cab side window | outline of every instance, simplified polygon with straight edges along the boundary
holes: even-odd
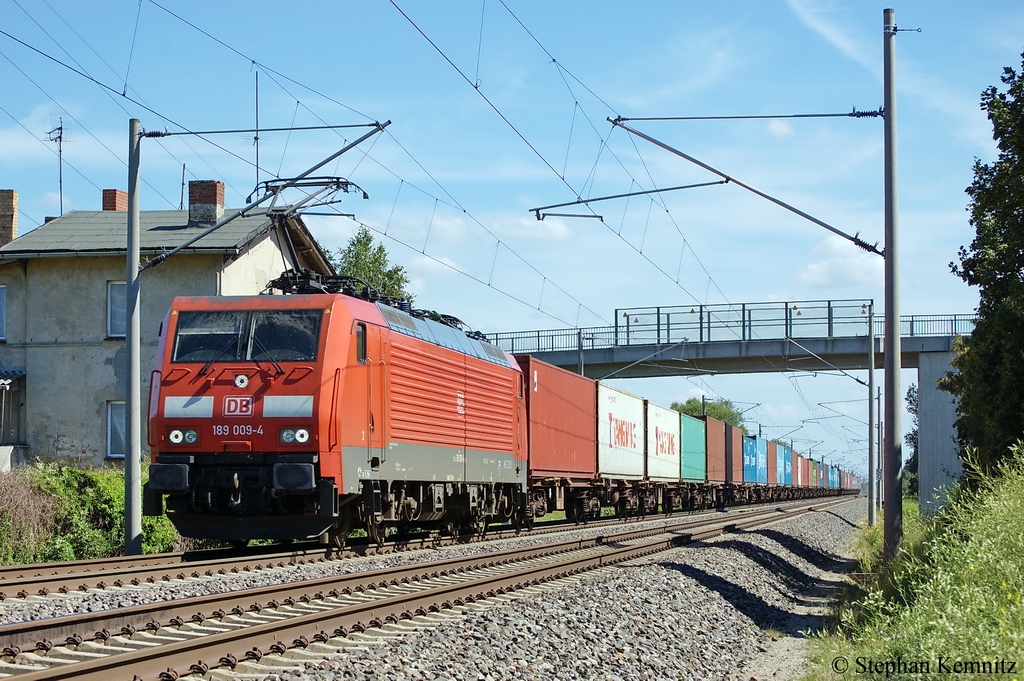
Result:
[[[356,329],[356,356],[358,363],[365,364],[367,355],[366,348],[366,325],[362,323],[358,323]]]

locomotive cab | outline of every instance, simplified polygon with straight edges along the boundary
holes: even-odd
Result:
[[[184,536],[229,539],[316,537],[334,522],[337,506],[337,482],[324,470],[323,445],[329,443],[320,416],[326,342],[331,332],[331,314],[335,296],[264,296],[244,299],[217,297],[176,299],[166,319],[159,352],[162,362],[151,379],[149,444],[152,452],[150,479],[145,488],[146,512],[154,515],[162,512],[160,498],[166,494],[166,514]],[[332,342],[346,350],[345,333]]]

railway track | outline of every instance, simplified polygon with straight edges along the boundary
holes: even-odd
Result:
[[[0,602],[15,598],[20,599],[114,587],[136,586],[193,578],[209,577],[324,562],[359,555],[370,555],[439,547],[446,542],[462,542],[476,538],[468,535],[442,539],[436,535],[423,534],[388,542],[380,546],[366,542],[356,543],[341,552],[315,542],[275,546],[271,553],[260,547],[248,547],[244,549],[217,549],[201,551],[157,554],[133,557],[117,557],[80,561],[7,566],[0,567]],[[538,525],[528,534],[532,536],[579,527],[564,521],[554,521]],[[730,508],[724,515],[735,515],[753,512],[762,507],[785,508],[787,503]],[[486,535],[487,539],[501,539],[520,534],[511,529],[493,529]],[[628,521],[610,518],[589,522],[586,527],[597,528],[619,524]],[[689,513],[686,517],[698,517],[705,515],[724,516],[714,510]],[[659,519],[669,517],[658,514],[643,518],[633,517],[630,521]],[[806,504],[807,500],[788,504]]]
[[[475,602],[506,598],[510,592],[593,569],[618,564],[691,541],[781,520],[812,510],[823,510],[845,499],[809,503],[805,501],[784,511],[775,507],[711,520],[688,518],[653,528],[635,528],[593,537],[558,541],[550,544],[372,572],[357,573],[250,590],[0,627],[0,674],[17,675],[21,681],[128,678],[166,681],[188,674],[206,674],[217,669],[246,673],[254,667],[267,665],[300,666],[304,659],[321,659],[356,643],[366,630],[414,628],[442,616],[445,610],[466,607]]]

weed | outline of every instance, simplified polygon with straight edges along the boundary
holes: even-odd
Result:
[[[1002,660],[1024,661],[1024,535],[1020,522],[1024,515],[1024,448],[1015,447],[997,472],[974,489],[961,488],[951,495],[943,514],[931,519],[918,515],[915,503],[905,503],[903,553],[888,570],[881,569],[881,532],[876,528],[861,532],[857,548],[862,571],[879,575],[859,593],[839,606],[838,625],[832,635],[818,637],[816,659],[823,664],[814,679],[880,677],[857,667],[857,661],[928,663],[928,678],[992,678],[983,669]],[[837,659],[846,660],[850,666],[847,674],[837,674],[830,664]],[[965,663],[967,672],[946,674],[958,661]]]
[[[0,563],[7,564],[38,562],[44,560],[44,547],[51,538],[57,504],[52,497],[33,488],[24,476],[16,472],[0,473]]]

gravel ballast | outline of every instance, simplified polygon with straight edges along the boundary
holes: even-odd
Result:
[[[860,499],[826,510],[810,513],[761,529],[731,534],[537,588],[485,608],[467,607],[461,616],[444,614],[428,627],[341,650],[326,660],[298,662],[288,671],[259,666],[245,670],[245,677],[297,681],[340,679],[408,680],[419,679],[650,679],[657,680],[770,678],[762,661],[784,641],[820,627],[828,600],[851,565],[842,557],[853,527],[867,512],[866,500]],[[420,551],[106,590],[0,603],[0,624],[181,598],[454,557],[494,550],[494,544],[474,544]],[[500,549],[550,541],[552,535],[502,540]],[[374,629],[352,639],[373,638]]]
[[[609,680],[748,679],[776,639],[819,628],[829,601],[852,564],[843,557],[853,526],[866,514],[866,500],[860,499],[830,510],[808,514],[761,529],[733,534],[652,556],[641,561],[605,570],[483,611],[469,611],[459,619],[389,640],[383,645],[353,650],[337,659],[318,663],[306,662],[304,670],[282,672],[266,677],[280,681],[466,679],[489,680],[555,678]],[[796,669],[803,660],[792,660]]]

